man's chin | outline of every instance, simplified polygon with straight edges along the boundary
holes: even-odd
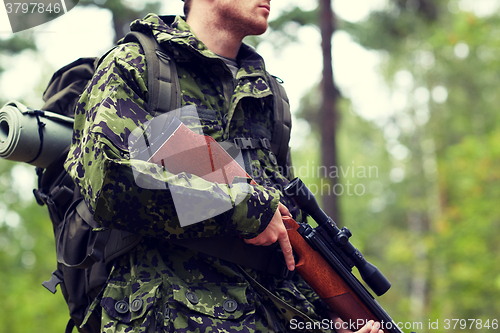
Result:
[[[263,34],[267,31],[268,27],[267,21],[266,20],[266,24],[259,25],[255,25],[252,30],[249,34],[249,35],[254,36],[262,35]]]

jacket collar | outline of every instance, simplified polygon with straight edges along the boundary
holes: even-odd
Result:
[[[151,31],[159,43],[164,45],[171,49],[177,61],[188,61],[196,54],[200,55],[208,59],[212,58],[215,59],[219,58],[216,54],[207,48],[204,43],[199,40],[189,26],[181,16],[160,16],[153,14],[149,14],[143,19],[132,22],[131,26],[131,30],[136,31]],[[265,65],[262,57],[251,47],[243,43],[237,57],[240,68],[244,69],[247,75],[251,74],[254,75],[257,73],[263,74],[265,71]]]

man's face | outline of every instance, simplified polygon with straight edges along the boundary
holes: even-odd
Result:
[[[244,36],[253,35],[259,35],[263,33],[267,30],[268,24],[267,20],[269,16],[270,8],[270,0],[214,0],[216,10],[219,15],[219,24],[224,25],[226,29],[230,29]]]

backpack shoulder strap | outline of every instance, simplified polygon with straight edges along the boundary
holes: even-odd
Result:
[[[142,47],[145,53],[148,75],[148,91],[149,95],[148,102],[148,111],[154,117],[164,113],[170,111],[180,108],[180,86],[177,73],[177,69],[172,57],[159,44],[151,33],[146,32],[132,31],[125,36],[121,43],[134,42],[138,42]]]
[[[290,139],[291,127],[291,117],[289,101],[284,87],[279,83],[277,78],[269,74],[268,75],[269,81],[274,98],[273,102],[274,108],[274,129],[271,144],[271,148],[274,154],[276,155],[279,165],[286,168],[289,148],[288,145]]]

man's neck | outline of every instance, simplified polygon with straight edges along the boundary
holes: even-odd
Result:
[[[242,43],[243,36],[239,36],[235,33],[215,24],[214,21],[205,19],[210,16],[205,15],[202,16],[192,15],[196,13],[190,13],[186,21],[189,25],[199,40],[201,41],[213,52],[224,57],[232,59],[236,59],[239,50]]]

